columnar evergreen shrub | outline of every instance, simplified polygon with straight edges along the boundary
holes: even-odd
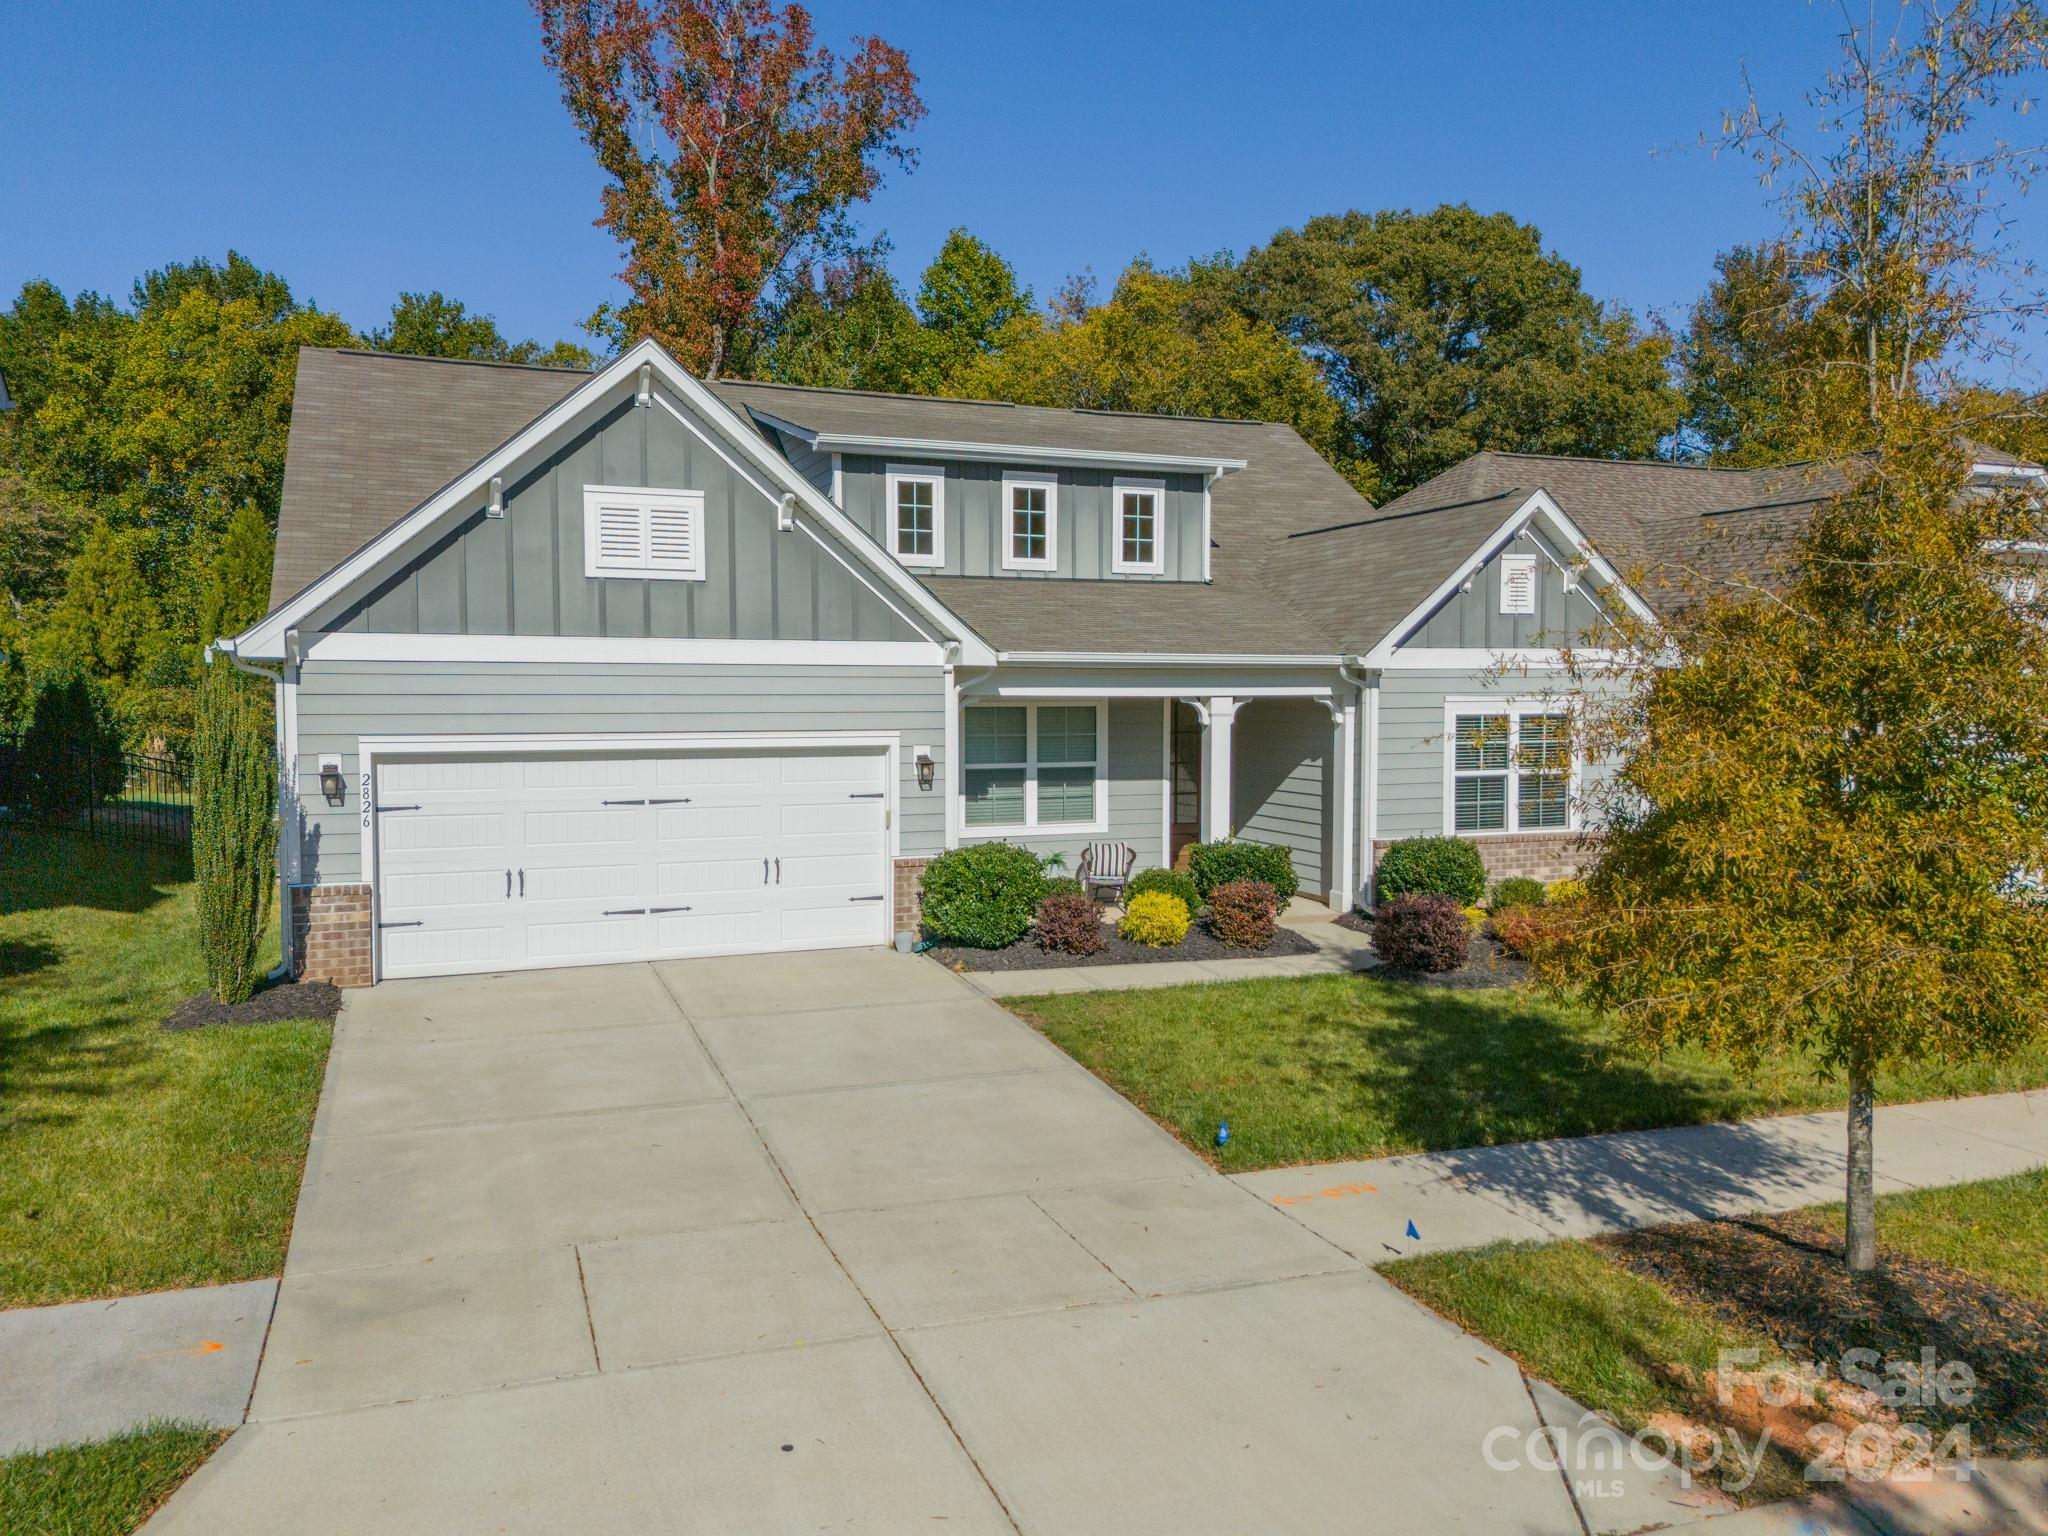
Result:
[[[210,987],[221,1002],[236,1003],[248,999],[265,970],[257,958],[273,898],[275,881],[277,772],[269,710],[255,683],[219,660],[206,671],[199,689],[194,733],[193,863],[198,895],[200,941]]]
[[[1477,847],[1465,840],[1450,836],[1414,837],[1394,843],[1382,856],[1376,872],[1376,896],[1382,902],[1410,893],[1447,896],[1463,907],[1479,903],[1486,886],[1486,872]]]
[[[1237,880],[1262,880],[1274,888],[1278,902],[1283,906],[1293,898],[1299,887],[1289,849],[1251,842],[1196,843],[1190,850],[1190,870],[1200,894],[1207,899],[1218,885]]]
[[[1465,912],[1454,898],[1438,894],[1408,893],[1384,902],[1376,909],[1373,924],[1373,946],[1384,964],[1392,969],[1431,972],[1451,971],[1467,961],[1473,932]]]
[[[1098,952],[1106,946],[1102,909],[1094,900],[1077,892],[1062,892],[1048,897],[1040,904],[1035,922],[1036,940],[1041,949],[1083,956]]]
[[[924,871],[920,881],[923,924],[937,939],[977,948],[1003,948],[1023,937],[1044,894],[1045,878],[1038,858],[1013,844],[994,842],[953,848],[932,861]]]
[[[1277,895],[1272,886],[1263,881],[1239,880],[1218,885],[1210,894],[1208,926],[1218,940],[1234,946],[1262,949],[1273,941],[1277,928]]]
[[[1201,896],[1194,879],[1187,872],[1159,867],[1151,867],[1138,872],[1127,883],[1124,894],[1126,901],[1148,892],[1162,892],[1180,898],[1192,913],[1202,905]]]
[[[20,747],[17,772],[19,785],[32,811],[52,819],[65,819],[118,794],[123,781],[122,742],[103,689],[84,674],[68,673],[44,678],[35,686]]]

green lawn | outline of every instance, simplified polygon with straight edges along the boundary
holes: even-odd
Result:
[[[223,1431],[160,1423],[105,1441],[0,1459],[0,1530],[11,1536],[127,1536],[227,1438]]]
[[[1780,1060],[1748,1075],[1690,1049],[1650,1061],[1627,1050],[1600,1016],[1516,990],[1454,991],[1345,975],[1010,999],[1005,1004],[1225,1171],[1741,1118],[1843,1105],[1846,1088],[1799,1058]],[[1894,1101],[2009,1090],[2048,1083],[2048,1050],[2038,1050],[2000,1066],[1918,1069],[1880,1079],[1880,1099]],[[1218,1155],[1213,1136],[1226,1119],[1232,1138]]]
[[[37,1304],[279,1274],[328,1045],[328,1025],[299,1021],[165,1034],[157,1023],[175,1004],[203,989],[188,862],[170,850],[115,844],[74,833],[0,830],[0,1306]]]
[[[1840,1270],[1842,1211],[1839,1205],[1748,1221],[1689,1224],[1585,1241],[1513,1244],[1391,1261],[1380,1270],[1397,1285],[1630,1432],[1659,1410],[1718,1425],[1717,1397],[1703,1382],[1724,1349],[1759,1347],[1763,1358],[1841,1362],[1847,1350],[1858,1347],[1916,1362],[1927,1346],[1943,1361],[1962,1360],[1978,1375],[1975,1399],[1960,1409],[1908,1411],[1941,1434],[1954,1422],[1969,1423],[1978,1453],[2038,1456],[2048,1451],[2048,1171],[1882,1198],[1877,1205],[1883,1272],[1859,1285]],[[1750,1497],[1800,1493],[1800,1459],[1780,1458]]]

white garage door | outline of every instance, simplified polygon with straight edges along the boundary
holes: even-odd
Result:
[[[883,752],[806,750],[771,752],[405,758],[378,765],[375,807],[380,976],[389,978],[702,955],[876,944],[888,941],[888,786]]]

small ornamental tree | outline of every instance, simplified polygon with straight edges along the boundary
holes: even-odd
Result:
[[[269,713],[253,681],[218,659],[200,681],[194,745],[193,863],[198,892],[200,941],[210,989],[222,1003],[246,1001],[264,972],[257,957],[274,893],[276,840],[276,768]]]
[[[73,671],[43,678],[34,687],[19,750],[19,781],[32,809],[41,817],[63,821],[120,792],[123,780],[122,741],[103,690],[84,673]]]

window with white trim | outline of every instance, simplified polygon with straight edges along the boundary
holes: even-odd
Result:
[[[1164,481],[1117,478],[1113,483],[1112,496],[1115,524],[1112,571],[1121,574],[1165,574],[1164,531]]]
[[[698,580],[704,579],[703,526],[704,496],[693,490],[587,485],[584,489],[584,545],[586,577],[627,576],[645,579]]]
[[[1098,702],[972,705],[962,712],[963,827],[979,836],[1049,827],[1099,829],[1104,812],[1103,757],[1103,708]]]
[[[1500,610],[1502,614],[1534,614],[1537,610],[1537,561],[1534,555],[1515,554],[1499,556]]]
[[[1450,720],[1449,762],[1451,830],[1460,833],[1565,830],[1573,825],[1572,766],[1568,716],[1552,706],[1456,710]]]
[[[1027,475],[1013,472],[1004,475],[1002,486],[1004,515],[1002,557],[1003,568],[1011,570],[1055,570],[1057,562],[1057,480],[1052,475]]]
[[[908,566],[938,567],[944,564],[945,475],[941,469],[918,466],[890,465],[884,478],[891,547],[901,563]]]

